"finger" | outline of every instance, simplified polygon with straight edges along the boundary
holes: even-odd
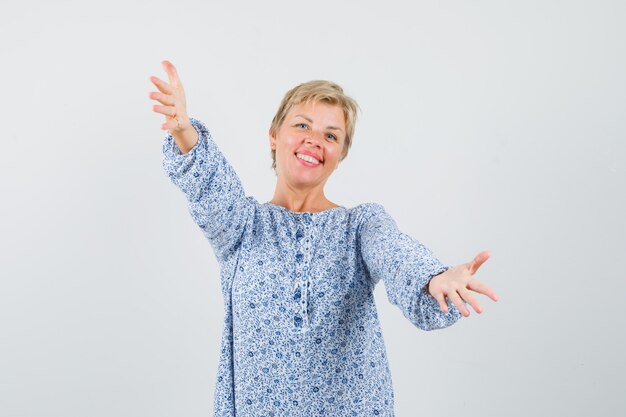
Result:
[[[468,282],[467,288],[468,288],[478,293],[484,294],[490,298],[494,301],[498,301],[498,297],[492,289],[482,282],[474,279]]]
[[[161,63],[162,64],[167,74],[171,85],[175,88],[180,84],[180,82],[176,69],[172,63],[166,60]]]
[[[150,76],[150,80],[162,93],[170,95],[173,93],[174,89],[168,84],[164,81],[154,76]]]
[[[448,310],[448,306],[445,300],[445,295],[444,297],[443,293],[436,293],[434,296],[434,298],[438,301],[441,311],[447,314]]]
[[[149,98],[156,100],[165,105],[172,106],[174,105],[174,99],[172,96],[164,94],[157,92],[150,92],[149,94]]]
[[[462,289],[459,293],[462,299],[466,302],[470,304],[474,310],[478,313],[482,313],[482,309],[476,298],[470,291],[466,289]]]
[[[169,106],[153,105],[153,111],[160,113],[168,117],[172,117],[176,116],[176,109],[173,107]]]
[[[464,304],[463,301],[457,292],[452,292],[447,295],[447,296],[462,314],[465,318],[471,314],[467,308]]]
[[[178,127],[178,120],[176,119],[167,119],[167,121],[161,125],[161,129],[164,130],[170,130],[174,129]]]
[[[471,275],[475,274],[475,273],[482,264],[491,256],[489,252],[487,251],[482,251],[468,264],[468,268],[470,272]]]

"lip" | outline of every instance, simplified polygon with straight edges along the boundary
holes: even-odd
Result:
[[[312,168],[318,167],[322,165],[322,163],[316,164],[306,161],[297,157],[297,154],[294,154],[294,156],[298,162],[308,167],[314,167]]]
[[[298,153],[310,156],[314,158],[320,162],[320,166],[323,162],[321,158],[321,157],[312,152],[304,150],[300,151],[298,151],[293,155],[296,155],[296,158]],[[299,159],[304,162],[306,162],[299,158],[297,159]]]

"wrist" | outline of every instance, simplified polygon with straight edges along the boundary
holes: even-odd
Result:
[[[172,131],[171,134],[180,150],[184,154],[188,153],[197,143],[199,139],[199,135],[197,131],[193,125],[189,124],[181,130],[176,131]]]
[[[437,277],[441,276],[444,272],[443,272],[441,273],[440,273],[431,277],[428,281],[426,285],[426,291],[429,295],[434,296],[430,290],[431,284]]]

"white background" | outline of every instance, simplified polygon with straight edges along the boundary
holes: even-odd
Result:
[[[14,417],[211,416],[223,313],[217,263],[209,245],[187,211],[184,195],[169,181],[162,168],[163,117],[152,111],[150,74],[168,80],[159,62],[167,58],[176,65],[187,93],[189,114],[205,122],[247,190],[261,202],[270,201],[275,187],[267,131],[283,94],[294,85],[316,78],[338,82],[362,108],[351,152],[327,183],[327,197],[347,208],[365,202],[381,202],[403,231],[425,243],[445,264],[468,262],[483,249],[493,253],[475,277],[491,285],[501,297],[497,304],[481,296],[483,310],[442,331],[424,332],[412,326],[388,300],[381,282],[375,292],[393,377],[397,416],[584,416],[626,413],[624,343],[624,251],[626,247],[626,76],[626,7],[622,1],[431,1],[199,2],[62,1],[4,2],[0,6],[2,164],[0,168],[0,415]]]

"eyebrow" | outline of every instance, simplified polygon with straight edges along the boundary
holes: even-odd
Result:
[[[343,132],[343,129],[340,128],[335,126],[327,126],[326,129],[334,130],[338,130]],[[301,115],[296,115],[293,117],[299,117],[303,118],[311,123],[313,123],[313,120],[308,117]]]

